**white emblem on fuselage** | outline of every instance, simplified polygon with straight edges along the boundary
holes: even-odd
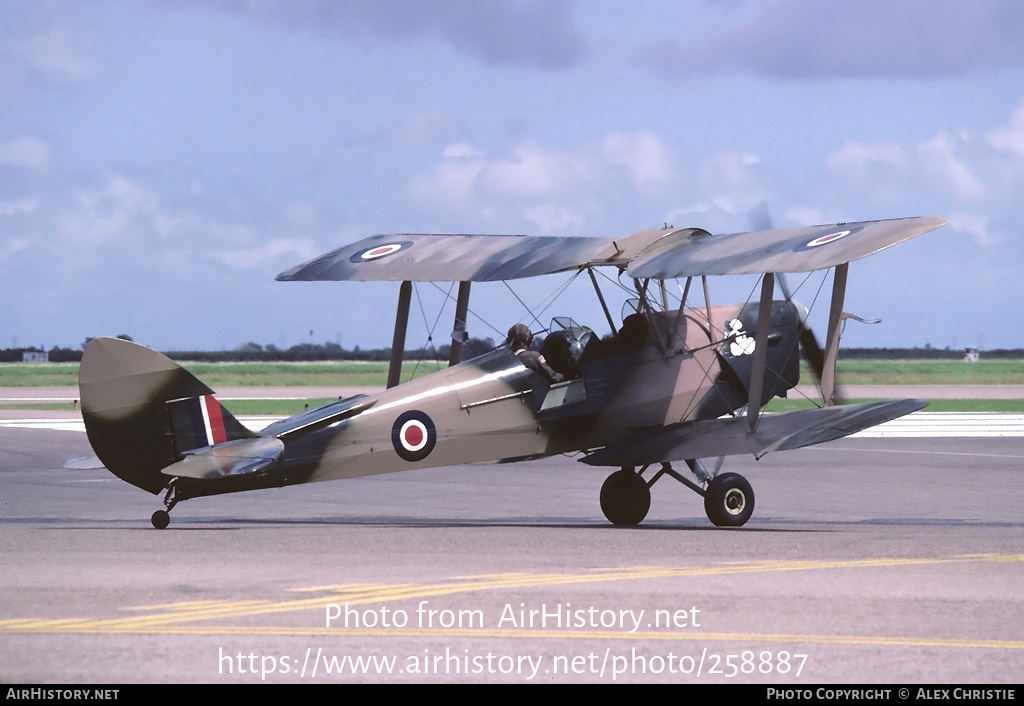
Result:
[[[749,355],[753,353],[755,348],[755,339],[747,336],[743,329],[743,323],[738,319],[734,319],[727,322],[728,331],[726,335],[726,339],[731,341],[729,345],[730,353],[734,356]]]

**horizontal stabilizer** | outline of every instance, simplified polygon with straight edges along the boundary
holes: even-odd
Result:
[[[255,473],[273,464],[283,453],[284,443],[277,438],[255,437],[228,442],[205,448],[187,452],[182,460],[163,469],[164,476],[209,479]]]
[[[360,394],[323,405],[303,412],[294,416],[274,423],[263,429],[262,435],[283,438],[302,430],[308,431],[313,429],[344,420],[357,415],[376,404],[377,399]]]
[[[750,434],[746,417],[684,422],[655,430],[625,443],[605,448],[582,459],[584,463],[599,466],[641,466],[668,461],[748,454],[760,456],[770,452],[800,448],[844,437],[924,408],[928,402],[916,399],[909,399],[803,410],[762,416],[755,431]]]

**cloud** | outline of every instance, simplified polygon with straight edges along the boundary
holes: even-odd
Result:
[[[12,82],[22,82],[26,77],[54,83],[72,83],[91,78],[99,71],[99,63],[95,56],[96,40],[95,34],[74,21],[69,7],[60,2],[14,4],[5,7],[5,26],[0,29],[0,75]]]
[[[30,243],[29,239],[25,238],[11,237],[0,238],[0,263],[4,262],[12,256],[28,247]]]
[[[289,261],[300,262],[307,261],[322,253],[309,238],[292,238],[290,239],[278,239],[263,243],[258,243],[251,246],[211,251],[210,255],[229,267],[238,270],[264,268],[276,262],[280,262],[283,256],[287,256]]]
[[[732,232],[749,230],[761,226],[752,224],[748,215],[752,209],[770,198],[771,172],[756,154],[731,150],[723,150],[707,155],[693,170],[697,178],[695,186],[695,200],[688,204],[674,208],[666,213],[665,220],[668,224],[683,226],[697,225],[712,232]]]
[[[0,201],[0,216],[12,216],[21,213],[30,213],[36,210],[38,206],[38,201],[33,199],[25,199],[20,201],[10,202],[4,202]]]
[[[585,218],[580,214],[569,209],[552,204],[541,204],[526,211],[526,218],[537,225],[543,234],[549,233],[581,230],[585,223]]]
[[[273,214],[253,214],[243,206],[226,216],[202,198],[171,206],[141,184],[122,176],[114,176],[100,188],[79,191],[59,218],[58,236],[81,255],[129,261],[134,265],[143,262],[163,271],[184,272],[211,267],[218,269],[225,265],[235,270],[264,268],[270,271],[287,264],[310,259],[321,252],[310,237],[272,238],[267,233],[315,227],[318,222],[317,210],[307,202],[287,201]]]
[[[445,139],[455,129],[456,121],[449,112],[438,110],[421,110],[408,117],[399,125],[388,132],[387,136],[396,141],[407,144],[419,144],[437,142]]]
[[[37,170],[43,170],[51,164],[53,149],[45,142],[35,137],[23,137],[0,143],[0,165]]]
[[[904,154],[900,145],[890,142],[866,143],[851,141],[845,143],[835,152],[827,157],[826,166],[834,171],[845,172],[862,180],[866,179],[870,171],[879,165],[893,167],[901,167],[904,162]]]
[[[625,169],[634,188],[641,192],[656,191],[673,179],[673,160],[670,153],[657,137],[649,133],[628,134],[620,133],[613,133],[606,136],[602,142],[601,153],[608,164],[619,166]]]
[[[158,222],[166,224],[159,211],[157,198],[141,186],[124,177],[113,177],[103,188],[80,191],[74,198],[74,203],[61,218],[61,233],[65,239],[78,245],[90,248],[121,242],[137,241],[154,230]]]
[[[951,213],[947,219],[949,226],[955,230],[967,233],[979,247],[986,248],[999,242],[1000,238],[989,231],[989,217],[985,215],[968,213]]]
[[[413,198],[440,212],[485,219],[506,218],[513,214],[538,225],[546,232],[576,232],[586,223],[585,214],[598,212],[604,203],[626,193],[635,200],[668,191],[677,179],[673,153],[654,135],[649,133],[611,133],[600,140],[573,150],[552,149],[532,140],[515,145],[504,155],[491,155],[467,143],[452,143],[444,149],[441,161],[427,172],[412,179],[407,187]]]
[[[917,151],[922,170],[930,175],[932,180],[943,186],[960,201],[979,201],[987,195],[987,188],[975,174],[972,168],[961,155],[965,143],[970,141],[970,137],[966,135],[955,137],[945,133],[939,133],[917,147]]]
[[[1005,122],[982,135],[963,130],[943,130],[918,143],[871,142],[849,141],[825,159],[825,168],[840,180],[839,186],[854,188],[878,203],[907,199],[912,194],[938,196],[960,205],[999,207],[1018,202],[1018,195],[1024,187],[1024,102],[1023,100]],[[975,225],[971,233],[977,235],[982,231]],[[988,238],[978,237],[977,242],[986,242]]]
[[[995,149],[1015,154],[1024,158],[1024,99],[1022,99],[1008,121],[1006,125],[998,128],[990,133],[987,138],[988,143]]]
[[[582,61],[586,53],[585,41],[573,18],[571,0],[406,0],[220,0],[216,2],[189,0],[166,0],[163,5],[213,7],[256,21],[294,31],[302,31],[347,42],[364,44],[375,41],[403,42],[422,37],[438,38],[451,45],[453,49],[489,65],[514,65],[558,69],[570,67]]]
[[[959,76],[965,73],[1024,67],[1024,5],[1017,0],[898,0],[865,0],[839,3],[816,0],[753,0],[732,5],[725,28],[697,38],[667,38],[642,51],[639,62],[671,76],[724,72],[742,72],[788,79],[819,77],[920,77]]]

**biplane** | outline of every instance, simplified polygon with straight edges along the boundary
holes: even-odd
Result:
[[[173,506],[189,498],[457,464],[518,461],[559,454],[576,454],[584,464],[615,469],[600,488],[600,505],[607,519],[618,525],[637,525],[649,511],[651,486],[668,475],[702,496],[707,517],[717,526],[742,526],[754,511],[754,492],[742,475],[720,472],[723,457],[740,454],[762,455],[837,439],[923,408],[923,400],[899,400],[847,405],[837,404],[835,375],[849,263],[945,224],[939,218],[910,218],[716,235],[698,228],[664,228],[637,232],[621,238],[408,234],[374,236],[328,253],[277,276],[280,281],[401,281],[387,388],[379,393],[340,399],[252,432],[217,401],[214,391],[164,355],[122,339],[98,338],[87,346],[80,369],[81,407],[90,443],[101,462],[118,477],[165,500],[151,518],[154,527],[166,528]],[[553,374],[540,369],[507,344],[466,361],[460,361],[471,283],[521,279],[567,271],[588,272],[611,332],[603,338],[569,318],[555,317],[540,352]],[[399,385],[413,281],[459,282],[450,366]],[[780,281],[783,298],[774,296],[780,274],[832,269],[834,276],[825,345],[820,345],[807,322],[807,311]],[[711,304],[707,277],[728,274],[761,275],[760,297],[743,305]],[[815,408],[766,415],[762,410],[773,397],[785,396],[799,381],[802,350],[822,394]],[[593,272],[608,267],[636,290],[624,317],[616,325]],[[684,280],[677,309],[666,295],[666,280]],[[703,306],[686,306],[695,277],[704,291]]]

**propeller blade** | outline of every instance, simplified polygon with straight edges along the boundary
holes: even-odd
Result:
[[[800,320],[800,327],[799,340],[801,348],[817,384],[821,384],[824,368],[824,355],[823,350],[807,321],[807,308],[794,298],[784,273],[776,273],[776,277],[786,301],[794,303],[803,313]],[[748,211],[747,219],[753,231],[770,230],[774,227],[770,209],[767,200],[760,202]],[[833,404],[842,403],[838,394],[833,394]],[[840,387],[836,384],[837,392]]]
[[[820,383],[822,377],[824,365],[824,354],[812,330],[801,325],[800,336],[800,344],[803,351],[804,355],[813,374],[816,382]]]

